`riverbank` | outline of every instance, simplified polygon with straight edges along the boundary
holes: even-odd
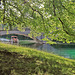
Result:
[[[36,50],[31,48],[24,47],[11,45],[7,44],[0,43],[0,73],[1,73],[0,75],[75,75],[75,60],[73,60],[65,58],[55,55],[41,51]]]

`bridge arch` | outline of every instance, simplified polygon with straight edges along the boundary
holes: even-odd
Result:
[[[0,36],[7,35],[12,35],[10,34],[18,35],[22,35],[30,38],[29,36],[27,35],[31,32],[29,31],[31,30],[23,32],[19,31],[6,31],[2,30],[4,31],[0,31]],[[38,42],[40,42],[40,40],[36,38],[32,37],[34,38],[31,38],[32,39]]]
[[[23,36],[31,39],[32,40],[36,40],[34,38],[30,38],[29,35],[28,37],[29,31],[28,32],[26,31],[27,32],[15,31],[7,31],[9,32],[5,31],[0,31],[0,36],[10,36],[8,35],[12,36],[16,35],[17,36]]]

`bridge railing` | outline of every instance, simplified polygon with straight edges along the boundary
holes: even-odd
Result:
[[[26,34],[26,35],[30,33],[30,31],[20,32],[22,31],[0,31],[0,35],[4,35],[11,34],[24,34],[22,35]]]

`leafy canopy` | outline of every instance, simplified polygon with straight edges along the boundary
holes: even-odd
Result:
[[[48,43],[53,43],[53,42],[49,40],[54,40],[61,41],[69,43],[71,42],[75,42],[75,1],[73,0],[1,0],[0,9],[0,24],[4,24],[5,25],[7,24],[9,26],[18,27],[19,31],[21,28],[21,30],[25,27],[29,27],[31,30],[31,37],[32,35],[37,36],[41,35],[42,32],[45,37],[44,40],[48,41]],[[48,36],[48,40],[47,38]]]

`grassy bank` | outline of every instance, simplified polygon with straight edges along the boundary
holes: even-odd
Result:
[[[19,43],[21,45],[27,45],[34,44],[34,42],[31,42],[31,39],[30,41],[28,40],[29,41],[25,40],[20,40]]]
[[[75,75],[75,60],[73,60],[65,58],[59,56],[44,52],[29,48],[16,46],[7,44],[0,43],[0,75]]]

